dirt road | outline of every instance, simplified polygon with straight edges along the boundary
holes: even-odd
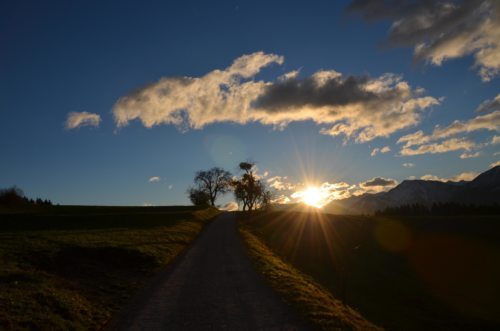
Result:
[[[166,271],[119,318],[111,328],[115,330],[303,330],[304,326],[298,321],[283,302],[277,297],[254,269],[246,254],[242,241],[237,232],[234,214],[224,213],[209,225],[186,253],[171,269]]]

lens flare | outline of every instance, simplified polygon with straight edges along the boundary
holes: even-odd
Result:
[[[304,190],[296,192],[292,195],[300,201],[309,206],[320,208],[324,206],[327,202],[328,196],[327,194],[317,187],[308,187]]]

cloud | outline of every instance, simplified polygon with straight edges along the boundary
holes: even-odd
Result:
[[[171,190],[175,187],[172,185],[168,185],[168,189]]]
[[[229,211],[237,211],[239,208],[238,204],[234,201],[232,201],[225,204],[225,205],[219,208],[220,210]]]
[[[376,177],[364,182],[360,183],[360,187],[365,188],[380,186],[384,187],[387,186],[393,186],[397,185],[397,181],[393,179],[388,179],[380,177]]]
[[[289,182],[287,177],[285,176],[274,176],[272,177],[267,179],[266,181],[270,187],[274,188],[276,190],[280,191],[289,190],[293,190],[295,187],[295,185]]]
[[[452,177],[450,180],[453,181],[470,181],[477,177],[479,173],[475,172],[465,172],[463,173],[462,173]]]
[[[450,178],[442,178],[434,175],[428,174],[421,176],[421,179],[424,180],[437,181],[446,182],[451,181],[455,182],[464,181],[470,181],[477,177],[478,173],[474,172],[465,172],[456,175]]]
[[[476,112],[484,112],[499,111],[500,109],[500,94],[498,94],[495,98],[491,100],[489,99],[484,101],[480,104],[476,110]]]
[[[166,77],[119,99],[112,108],[117,127],[122,127],[134,120],[140,120],[144,126],[149,127],[162,124],[172,124],[183,130],[192,129],[200,129],[209,124],[227,122],[242,124],[256,122],[282,129],[292,122],[311,120],[322,127],[320,133],[334,136],[341,135],[359,142],[365,142],[378,137],[386,137],[402,129],[416,125],[420,122],[422,111],[434,105],[439,105],[439,100],[429,96],[422,96],[422,89],[414,89],[398,75],[386,74],[379,77],[359,76],[346,76],[334,70],[322,70],[301,79],[296,70],[270,81],[256,80],[255,76],[264,68],[272,64],[284,64],[283,56],[258,52],[237,58],[230,67],[220,70],[214,70],[200,77]]]
[[[489,167],[492,168],[498,166],[500,166],[500,160],[492,163],[491,163]]]
[[[398,139],[397,143],[405,143],[404,147],[408,147],[423,144],[463,133],[468,133],[479,130],[500,131],[500,111],[494,111],[494,112],[484,115],[477,116],[467,121],[455,121],[451,124],[445,127],[436,126],[432,134],[426,135],[420,130],[411,134],[406,135]]]
[[[414,167],[416,165],[412,163],[403,163],[403,167],[410,168]]]
[[[400,154],[406,156],[426,154],[433,154],[444,153],[452,151],[460,150],[464,150],[468,151],[479,146],[470,140],[463,138],[452,138],[438,143],[434,143],[421,145],[416,148],[404,147],[401,149]]]
[[[496,134],[493,138],[492,136],[492,139],[490,143],[492,145],[500,144],[500,136],[496,136]]]
[[[100,115],[92,113],[86,112],[70,112],[65,123],[66,129],[73,129],[84,126],[91,126],[98,127],[101,121]]]
[[[371,154],[369,155],[374,156],[378,153],[387,153],[391,151],[391,150],[389,146],[384,146],[386,147],[378,148],[374,148],[371,153]]]
[[[353,195],[357,185],[351,185],[345,182],[340,182],[334,183],[324,182],[316,188],[317,193],[319,197],[318,205],[323,206],[329,203],[334,200],[340,199],[347,198]],[[301,187],[290,195],[290,198],[297,202],[302,202],[306,201],[307,197],[307,193],[309,192],[310,188],[307,186],[302,185]]]
[[[157,176],[152,176],[154,177],[150,177],[148,181],[149,181],[149,183],[159,182],[161,179],[161,178]]]
[[[385,20],[392,21],[388,37],[385,44],[390,46],[407,47],[414,47],[414,61],[418,62],[423,60],[439,66],[446,60],[473,54],[475,59],[475,64],[483,81],[488,81],[500,73],[500,5],[498,1],[485,0],[449,1],[390,1],[354,0],[348,8],[350,12],[359,13],[366,21]]]
[[[480,156],[481,154],[481,152],[467,153],[465,152],[460,155],[460,157],[461,159],[476,158]]]

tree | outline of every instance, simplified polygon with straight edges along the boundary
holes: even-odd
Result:
[[[196,187],[188,189],[188,193],[192,202],[196,205],[195,201],[199,202],[206,198],[208,199],[208,204],[215,207],[215,201],[219,195],[227,193],[231,188],[231,184],[232,176],[230,172],[218,167],[214,167],[206,171],[198,171],[195,175],[194,182]]]
[[[208,194],[205,192],[195,188],[190,188],[188,191],[189,198],[193,204],[193,205],[198,206],[208,206],[210,203]]]
[[[238,204],[242,204],[243,211],[249,210],[250,211],[259,208],[266,208],[270,204],[272,196],[271,192],[267,189],[265,185],[256,175],[254,171],[255,167],[255,163],[245,162],[240,162],[239,167],[243,172],[242,176],[239,179],[233,180],[232,185],[235,198]]]

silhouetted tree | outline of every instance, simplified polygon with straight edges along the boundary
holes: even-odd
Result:
[[[219,167],[215,167],[205,171],[198,171],[195,175],[194,181],[195,187],[189,189],[188,192],[191,201],[196,205],[195,201],[200,202],[207,198],[208,200],[208,204],[215,207],[215,201],[219,195],[227,193],[231,188],[231,183],[232,177],[231,173]]]
[[[210,204],[210,200],[208,194],[205,192],[201,190],[194,188],[190,188],[188,191],[189,198],[193,205],[198,206],[209,206]]]
[[[27,200],[24,196],[24,192],[19,188],[15,186],[9,188],[0,190],[0,205],[5,205],[10,206],[26,204]]]
[[[238,204],[242,204],[243,211],[249,210],[250,211],[259,208],[267,208],[270,204],[272,196],[271,192],[267,189],[265,185],[256,175],[254,171],[255,167],[254,163],[246,162],[240,162],[239,167],[243,172],[242,176],[238,179],[233,180],[232,185],[235,198]]]

